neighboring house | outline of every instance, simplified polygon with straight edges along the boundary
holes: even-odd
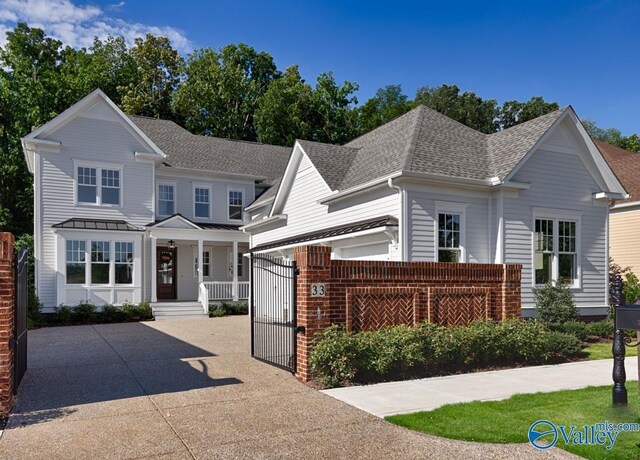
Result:
[[[533,287],[554,280],[570,284],[582,315],[599,315],[608,312],[608,257],[607,236],[608,208],[612,200],[627,198],[627,194],[584,129],[571,106],[494,134],[482,134],[428,108],[421,106],[404,115],[342,146],[296,141],[282,180],[246,208],[251,220],[242,229],[251,235],[252,251],[290,259],[294,246],[302,244],[331,245],[333,258],[372,260],[469,262],[474,263],[517,263],[523,266],[522,288],[523,316],[534,315]]]
[[[61,304],[73,305],[87,299],[97,305],[161,300],[201,301],[204,307],[209,299],[248,298],[248,265],[242,255],[249,250],[249,235],[237,229],[243,224],[243,208],[282,174],[291,149],[279,147],[193,135],[173,122],[134,116],[128,117],[100,91],[96,90],[73,106],[23,139],[23,147],[30,171],[34,174],[35,257],[36,261],[35,276],[38,294],[46,312]]]
[[[610,255],[614,262],[623,267],[630,267],[636,275],[640,277],[640,155],[606,143],[596,140],[595,143],[602,153],[609,165],[620,180],[630,195],[627,199],[618,201],[610,208],[609,237]]]

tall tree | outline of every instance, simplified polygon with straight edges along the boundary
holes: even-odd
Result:
[[[407,95],[404,94],[400,85],[389,85],[382,88],[378,89],[374,97],[370,98],[366,103],[357,109],[358,121],[358,129],[360,133],[366,133],[409,111],[412,106],[408,99]]]
[[[461,94],[459,88],[455,85],[442,85],[438,87],[422,87],[418,89],[414,101],[415,104],[423,104],[447,116],[483,133],[493,133],[499,128],[498,121],[499,110],[496,100],[492,99],[485,100],[478,96],[473,92],[465,92]]]
[[[559,109],[559,105],[554,102],[546,102],[541,96],[535,96],[525,102],[521,102],[514,100],[505,102],[500,109],[499,120],[501,128],[505,129],[533,119]]]
[[[593,138],[633,152],[640,153],[640,136],[635,133],[629,136],[622,135],[621,131],[615,128],[601,128],[597,126],[596,122],[590,119],[583,119],[581,121],[588,134]]]
[[[313,139],[311,123],[313,116],[312,88],[300,76],[297,64],[286,69],[282,76],[271,82],[267,90],[260,99],[255,114],[255,124],[258,140],[264,143],[288,146],[292,146],[296,139]]]
[[[184,64],[183,59],[172,46],[169,39],[165,37],[158,37],[148,33],[144,39],[137,37],[134,42],[135,46],[129,51],[136,67],[135,83],[130,83],[125,87],[118,89],[124,93],[122,104],[125,112],[135,114],[167,119],[172,119],[173,115],[171,104],[172,94],[180,82],[181,70]]]
[[[175,111],[184,118],[186,127],[194,133],[245,140],[256,140],[257,136],[254,124],[254,114],[258,106],[260,98],[265,94],[271,82],[279,75],[271,55],[265,52],[258,52],[248,45],[242,44],[225,46],[218,51],[210,48],[195,51],[189,58],[185,69],[186,79],[176,92],[173,106]]]
[[[312,140],[337,144],[345,143],[354,138],[357,133],[356,117],[353,108],[358,101],[354,94],[358,89],[358,84],[346,81],[341,85],[337,84],[333,72],[327,72],[319,75],[312,96],[312,100],[314,115],[312,121]]]

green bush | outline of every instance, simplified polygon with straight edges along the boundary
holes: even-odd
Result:
[[[105,322],[113,323],[122,322],[126,320],[126,315],[121,308],[110,305],[105,305],[100,314],[100,315]]]
[[[71,307],[65,305],[61,305],[55,308],[55,316],[54,321],[62,324],[66,324],[70,323],[72,318],[73,312]]]
[[[624,274],[623,294],[625,303],[628,304],[634,304],[640,297],[640,281],[636,275],[632,272],[628,272]]]
[[[248,303],[245,301],[235,301],[231,302],[224,302],[220,304],[209,304],[209,317],[219,317],[229,315],[241,315],[248,314]]]
[[[614,330],[614,325],[613,320],[608,319],[608,320],[597,321],[597,322],[586,323],[587,336],[594,337],[603,338],[607,339],[612,338]]]
[[[568,285],[550,283],[538,288],[533,288],[537,311],[539,319],[547,323],[554,323],[558,324],[578,319],[578,313],[573,295]]]
[[[549,359],[556,360],[565,360],[577,356],[581,351],[581,344],[579,339],[573,334],[556,331],[549,331],[547,334],[548,343],[546,352]]]
[[[214,305],[210,305],[209,308],[209,317],[222,317],[227,315],[227,311],[224,307],[220,305],[218,306]]]
[[[565,333],[571,334],[581,341],[586,340],[589,335],[589,323],[578,321],[569,321],[564,323],[552,323],[548,325],[550,330]]]
[[[350,381],[361,381],[368,382],[405,376],[430,375],[519,364],[537,364],[552,360],[564,360],[576,355],[580,349],[580,342],[574,335],[556,331],[550,331],[543,322],[535,320],[511,319],[500,323],[489,321],[477,321],[465,327],[446,327],[429,324],[424,324],[414,328],[405,326],[386,327],[376,331],[355,333],[347,332],[342,326],[332,326],[315,338],[309,361],[311,370],[323,385],[334,386]]]
[[[79,304],[72,309],[72,321],[79,323],[88,323],[94,321],[96,318],[96,307],[91,302],[85,301]]]
[[[132,320],[147,320],[153,318],[152,308],[148,302],[142,302],[139,304],[135,304],[128,302],[124,302],[121,308],[123,312],[126,317]]]

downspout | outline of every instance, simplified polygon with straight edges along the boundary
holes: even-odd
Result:
[[[393,184],[393,178],[389,178],[387,182],[388,186],[392,189],[398,191],[399,220],[398,233],[398,243],[401,261],[408,261],[407,241],[405,233],[406,225],[406,213],[404,205],[404,192],[402,188],[398,186]]]

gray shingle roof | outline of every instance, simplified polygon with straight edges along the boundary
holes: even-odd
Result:
[[[340,187],[345,175],[345,171],[348,171],[353,160],[357,155],[358,149],[349,147],[301,140],[297,140],[309,158],[325,181],[332,190],[336,190]]]
[[[287,164],[291,148],[243,141],[238,141],[191,134],[190,132],[171,121],[139,116],[129,116],[135,125],[143,131],[167,156],[165,164],[171,167],[201,170],[226,173],[250,175],[266,178],[270,184],[282,175]]]

